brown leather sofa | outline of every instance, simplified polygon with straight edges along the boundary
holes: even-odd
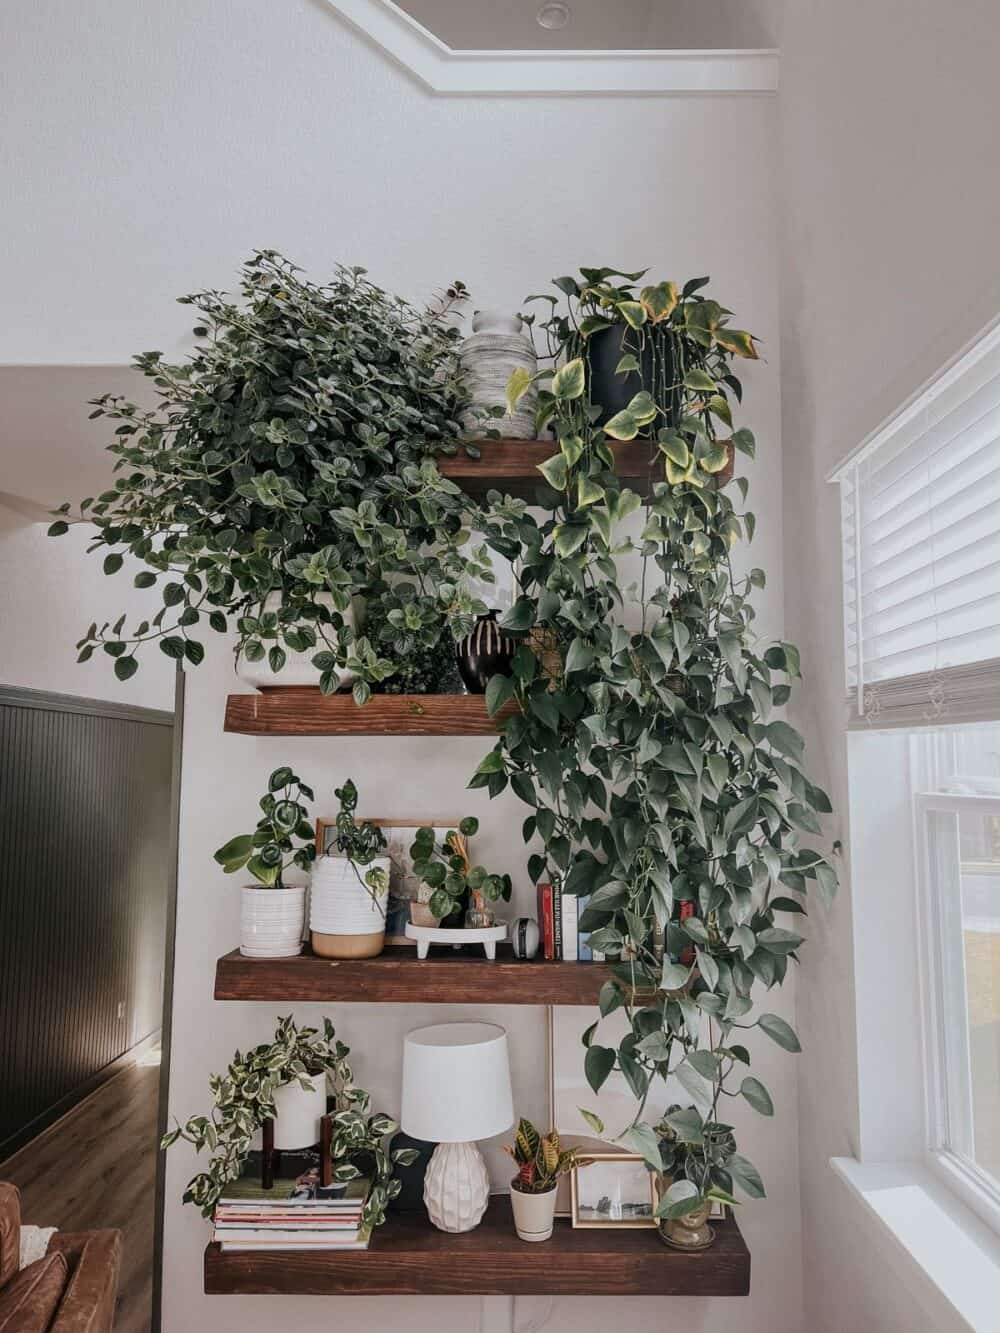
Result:
[[[60,1252],[66,1259],[67,1277],[60,1302],[48,1327],[48,1333],[108,1333],[112,1330],[121,1263],[122,1235],[117,1229],[81,1232],[57,1232],[50,1241],[48,1253]],[[5,1285],[18,1273],[21,1223],[19,1191],[12,1185],[0,1182],[0,1295]]]

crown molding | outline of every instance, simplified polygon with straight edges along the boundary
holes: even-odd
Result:
[[[571,51],[454,51],[389,0],[325,0],[330,7],[436,95],[511,95],[603,96],[758,95],[777,92],[779,56],[777,50]]]

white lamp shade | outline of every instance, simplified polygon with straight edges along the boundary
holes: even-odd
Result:
[[[437,1143],[458,1143],[490,1138],[509,1128],[514,1120],[506,1030],[494,1024],[457,1022],[421,1028],[408,1033],[404,1042],[401,1127],[409,1136]]]

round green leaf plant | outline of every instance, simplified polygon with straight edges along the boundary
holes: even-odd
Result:
[[[314,800],[313,790],[299,779],[287,765],[273,770],[268,782],[268,790],[259,802],[262,814],[253,833],[238,835],[217,850],[213,856],[228,875],[244,868],[266,888],[284,888],[283,874],[292,864],[307,871],[315,859],[315,833],[303,800]]]
[[[788,1050],[798,1050],[796,1034],[779,1016],[758,1012],[759,994],[782,982],[804,939],[798,928],[814,888],[829,897],[837,885],[831,858],[809,844],[830,801],[804,772],[802,739],[781,715],[799,671],[799,654],[791,643],[760,644],[754,628],[753,591],[765,585],[761,568],[738,574],[731,558],[736,543],[754,536],[745,477],[728,484],[725,464],[734,452],[754,455],[752,432],[732,429],[732,409],[742,396],[732,359],[757,357],[754,338],[730,327],[728,311],[703,293],[706,279],[632,287],[642,275],[587,268],[577,279],[558,279],[567,306],[546,320],[554,366],[540,372],[539,421],[554,431],[554,454],[540,469],[559,497],[551,513],[538,518],[516,499],[494,503],[482,522],[494,550],[520,553],[520,595],[502,623],[517,633],[543,627],[562,655],[563,673],[543,676],[528,643],[516,651],[511,677],[494,678],[487,696],[494,712],[511,696],[522,705],[470,782],[495,796],[509,785],[533,810],[522,826],[525,842],[542,844],[528,859],[531,878],[558,876],[564,892],[586,900],[579,926],[614,963],[614,977],[600,992],[601,1016],[624,1009],[627,1034],[614,1045],[601,1041],[599,1023],[584,1033],[586,1077],[595,1092],[618,1069],[637,1099],[636,1117],[623,1140],[660,1171],[660,1141],[642,1116],[651,1083],[672,1075],[691,1096],[699,1134],[712,1136],[724,1098],[741,1097],[762,1115],[774,1111],[768,1091],[750,1072],[743,1030],[757,1029]],[[598,426],[602,408],[589,397],[588,339],[618,320],[630,330],[619,374],[650,365],[645,342],[655,336],[664,351],[627,413]],[[615,471],[614,443],[631,437],[648,440],[651,492],[645,501],[621,483]],[[509,386],[512,403],[523,391],[523,377]]]
[[[197,349],[187,361],[172,365],[157,351],[134,358],[157,400],[152,409],[109,394],[95,400],[92,416],[112,423],[115,481],[101,495],[62,506],[49,533],[60,536],[72,521],[91,524],[108,576],[124,571],[126,554],[141,564],[133,582],[149,592],[150,611],[134,625],[92,623],[77,645],[81,662],[102,649],[122,681],[135,674],[140,647],[155,641],[169,657],[196,666],[205,654],[205,633],[236,633],[235,651],[281,672],[288,651],[313,652],[324,692],[337,689],[339,668],[353,671],[359,704],[417,648],[434,647],[447,627],[460,637],[486,607],[468,591],[468,577],[490,579],[486,548],[469,544],[469,501],[432,461],[437,452],[456,452],[466,400],[458,357],[459,335],[447,318],[450,307],[467,295],[461,283],[452,284],[433,313],[419,311],[372,283],[362,267],[338,268],[329,283],[314,283],[274,250],[260,250],[243,265],[238,296],[208,289],[180,299],[196,310]],[[406,619],[377,621],[377,644],[344,619],[353,598],[391,599],[400,585],[408,587]],[[278,608],[265,604],[270,593],[279,594]]]
[[[479,820],[473,817],[461,819],[457,830],[449,830],[439,843],[434,827],[425,826],[418,829],[410,849],[414,873],[431,891],[427,908],[440,921],[451,919],[460,925],[469,902],[476,895],[493,902],[511,900],[512,884],[510,875],[489,873],[483,866],[472,864],[467,841],[479,831]]]

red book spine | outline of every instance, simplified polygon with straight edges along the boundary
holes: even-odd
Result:
[[[537,888],[538,904],[538,920],[542,941],[544,959],[551,961],[555,959],[555,928],[553,887],[549,884],[539,884]]]
[[[681,900],[679,908],[679,920],[683,921],[695,915],[695,903],[691,900]],[[694,946],[690,945],[681,950],[679,961],[682,965],[689,966],[694,962],[695,956]]]

